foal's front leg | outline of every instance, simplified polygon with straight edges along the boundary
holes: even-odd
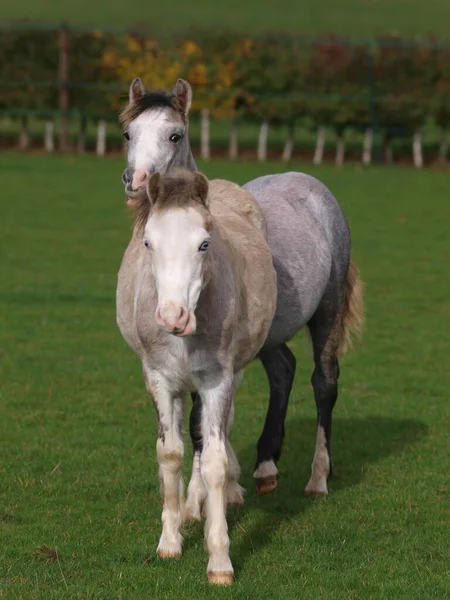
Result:
[[[202,420],[202,427],[203,447],[200,463],[201,475],[206,488],[206,508],[205,541],[210,556],[207,569],[209,582],[221,585],[230,585],[233,580],[233,569],[229,556],[229,541],[226,517],[226,497],[228,473],[227,438],[227,424],[232,401],[232,375],[223,380],[216,387],[199,390],[203,401]]]
[[[158,421],[157,457],[159,466],[160,488],[163,503],[162,520],[162,532],[157,550],[161,558],[180,557],[182,552],[182,541],[181,530],[184,514],[184,505],[182,471],[184,448],[182,436],[184,406],[184,398],[182,394],[173,392],[170,387],[169,382],[158,374],[150,371],[143,371],[147,388],[153,397]]]
[[[206,489],[201,474],[201,456],[203,445],[201,425],[202,421],[202,401],[199,393],[192,394],[193,401],[193,405],[190,416],[190,433],[193,445],[194,454],[192,472],[187,492],[187,497],[185,507],[185,521],[201,521],[201,516],[206,496]],[[228,461],[227,506],[242,506],[244,503],[243,494],[245,490],[239,485],[240,467],[236,456],[228,438],[226,444]],[[233,397],[242,380],[244,371],[240,371],[234,375],[232,392]],[[227,423],[227,438],[230,433],[234,418],[234,403],[231,402]]]

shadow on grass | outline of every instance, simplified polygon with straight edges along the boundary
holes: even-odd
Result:
[[[239,521],[245,511],[254,511],[260,515],[245,535],[231,546],[231,556],[238,574],[248,556],[270,543],[272,537],[286,520],[291,519],[309,508],[314,500],[304,497],[304,489],[309,479],[311,462],[314,451],[316,424],[316,420],[297,418],[286,423],[286,439],[282,456],[279,463],[280,477],[277,491],[259,498],[256,494],[249,466],[254,464],[256,450],[254,444],[249,444],[237,454],[243,471],[242,484],[246,489],[245,506],[237,511],[229,511],[228,518],[230,532],[240,526]],[[355,486],[364,479],[367,467],[391,455],[397,454],[406,448],[415,444],[427,435],[427,426],[418,420],[410,419],[398,419],[375,416],[362,419],[335,419],[333,423],[332,448],[333,454],[333,476],[329,481],[329,503],[342,490]]]

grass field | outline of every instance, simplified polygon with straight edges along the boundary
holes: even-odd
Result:
[[[2,0],[1,19],[26,19],[42,21],[97,24],[102,25],[150,27],[154,29],[183,30],[192,26],[200,27],[229,28],[250,32],[271,30],[312,34],[331,31],[355,37],[367,36],[371,37],[377,33],[394,31],[409,35],[434,33],[448,39],[448,23],[450,19],[450,3],[446,0],[431,0],[426,3],[416,0],[342,0],[338,3],[326,0],[299,2],[292,0],[281,0],[277,2],[270,0],[246,1],[232,0],[222,3],[200,0],[188,3],[177,0],[168,0],[159,3],[140,0],[128,2],[102,0],[73,2],[69,0],[39,0],[39,2]]]
[[[309,475],[315,435],[315,408],[309,382],[312,366],[301,335],[291,342],[298,359],[298,372],[288,413],[287,434],[278,489],[272,496],[256,497],[251,478],[256,442],[263,424],[268,389],[259,363],[250,366],[237,398],[233,442],[243,470],[241,483],[248,489],[245,508],[230,513],[231,556],[237,576],[233,589],[210,589],[206,582],[206,558],[200,525],[185,527],[184,558],[170,563],[156,557],[161,512],[155,456],[155,417],[143,385],[140,363],[121,338],[115,323],[115,278],[130,232],[120,180],[123,163],[120,159],[1,155],[0,246],[0,598],[104,600],[168,598],[300,599],[442,600],[450,597],[449,564],[450,545],[448,471],[449,433],[449,303],[450,209],[447,173],[406,169],[304,168],[327,183],[343,205],[352,229],[354,254],[366,283],[367,327],[362,345],[342,363],[340,395],[335,411],[333,443],[335,473],[327,502],[302,497]],[[242,182],[260,174],[285,168],[279,164],[213,162],[203,167],[209,176],[222,176]]]

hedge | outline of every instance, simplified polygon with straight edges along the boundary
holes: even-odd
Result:
[[[330,33],[314,39],[291,36],[264,35],[252,38],[231,33],[213,34],[193,30],[186,35],[162,36],[142,32],[128,33],[68,30],[68,80],[62,81],[58,70],[60,63],[57,28],[34,30],[15,28],[0,31],[0,110],[58,110],[61,86],[68,89],[69,109],[85,115],[100,115],[114,120],[125,99],[129,82],[139,75],[150,88],[171,88],[178,76],[188,79],[195,89],[193,110],[208,108],[215,118],[228,118],[241,115],[247,119],[264,120],[275,125],[307,120],[313,127],[323,126],[334,127],[338,131],[351,127],[362,129],[373,127],[396,133],[416,131],[431,116],[441,128],[448,129],[450,120],[450,48],[431,38],[419,42],[390,35],[380,37],[369,43],[352,42]]]

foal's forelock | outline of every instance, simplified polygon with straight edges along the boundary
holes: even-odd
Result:
[[[208,182],[202,177],[183,169],[174,169],[170,174],[161,178],[157,173],[150,183],[145,194],[141,194],[133,204],[135,220],[135,228],[142,233],[151,215],[160,215],[174,209],[187,209],[191,208],[197,211],[202,219],[204,229],[210,233],[212,229],[212,218],[207,206]],[[152,184],[157,186],[152,192]]]

